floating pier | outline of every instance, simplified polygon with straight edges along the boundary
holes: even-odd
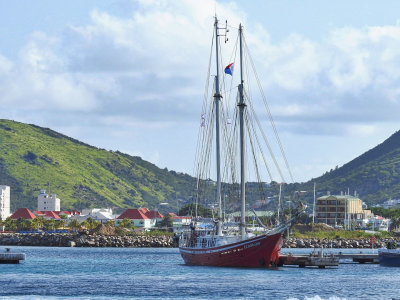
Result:
[[[336,255],[338,256],[340,260],[347,259],[348,259],[361,264],[368,263],[378,264],[379,262],[378,254],[372,254],[374,253],[368,254],[364,253],[360,252],[361,253],[344,254],[341,252],[340,252]]]
[[[308,255],[302,255],[300,254],[294,255],[290,253],[288,254],[280,254],[279,266],[288,265],[296,265],[302,268],[305,267],[309,267],[314,266],[320,268],[331,267],[337,267],[339,264],[339,256],[332,254],[326,254],[321,250],[317,252],[318,253],[313,252]]]
[[[21,261],[19,260],[25,260],[25,254],[23,253],[12,253],[10,248],[6,248],[5,252],[4,253],[0,253],[0,264],[17,264]]]

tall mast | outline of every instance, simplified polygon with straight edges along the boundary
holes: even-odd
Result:
[[[219,116],[219,107],[220,101],[222,97],[220,93],[219,86],[219,58],[218,53],[219,55],[218,20],[215,16],[215,24],[216,52],[216,67],[215,88],[215,92],[214,99],[216,119],[216,148],[217,182],[217,190],[216,195],[218,203],[218,212],[217,229],[217,233],[220,237],[222,234],[222,211],[221,190],[221,186],[220,163],[220,139]]]
[[[279,226],[280,222],[280,212],[281,202],[282,186],[283,183],[279,183],[279,188],[278,203],[277,218],[277,223]]]
[[[316,213],[315,209],[316,195],[316,184],[314,181],[314,188],[313,193],[314,191],[313,195],[314,199],[313,197],[313,221],[312,221],[314,225],[315,217],[315,213]]]
[[[240,187],[241,185],[241,213],[240,230],[240,234],[243,239],[246,235],[245,208],[246,204],[245,193],[245,143],[244,138],[245,140],[244,131],[244,112],[246,105],[244,102],[243,87],[243,64],[242,41],[242,26],[240,23],[239,28],[240,52],[240,73],[241,81],[239,85],[239,98],[240,96],[238,107],[239,105],[239,111],[240,133],[240,168],[241,172],[240,176],[241,180]]]

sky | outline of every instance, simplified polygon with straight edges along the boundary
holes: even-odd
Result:
[[[74,0],[64,1],[42,0],[0,0],[0,118],[13,120],[47,127],[97,147],[139,156],[163,168],[193,174],[194,158],[212,35],[213,18],[214,14],[234,28],[243,23],[247,40],[295,181],[307,181],[346,163],[382,142],[399,129],[400,107],[400,1],[306,1],[267,1],[159,0]]]

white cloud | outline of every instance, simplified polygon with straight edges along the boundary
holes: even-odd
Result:
[[[198,123],[209,54],[215,4],[213,0],[197,1],[186,0],[176,1],[136,1],[133,10],[122,17],[103,10],[92,10],[88,24],[69,25],[59,36],[51,36],[45,32],[34,31],[16,59],[12,60],[0,55],[0,103],[8,106],[8,111],[2,113],[2,117],[13,116],[18,119],[55,128],[93,124],[102,133],[108,127],[127,127],[131,137],[146,138],[144,132],[149,129],[154,135],[147,145],[158,149],[157,140],[160,135],[168,136],[172,129],[181,129],[176,125],[193,126]],[[223,27],[226,18],[231,26],[224,62],[228,60],[234,43],[237,25],[241,22],[245,25],[246,40],[263,84],[279,129],[302,135],[375,135],[381,123],[398,119],[400,87],[400,23],[396,25],[335,28],[320,42],[298,34],[291,34],[275,42],[266,28],[239,12],[238,5],[233,2],[225,6],[215,5]],[[161,152],[156,155],[142,149],[151,159],[166,162],[171,153]],[[189,133],[176,142],[176,148],[195,139]],[[104,136],[104,141],[95,140],[106,148],[108,137]],[[110,135],[121,136],[124,132],[109,131]],[[51,120],[42,121],[50,115],[58,116]],[[109,148],[118,149],[117,140]],[[72,127],[70,133],[79,131]]]

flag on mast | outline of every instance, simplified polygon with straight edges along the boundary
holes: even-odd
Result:
[[[229,64],[227,67],[226,67],[224,71],[225,73],[231,75],[232,77],[234,68],[234,63]]]

